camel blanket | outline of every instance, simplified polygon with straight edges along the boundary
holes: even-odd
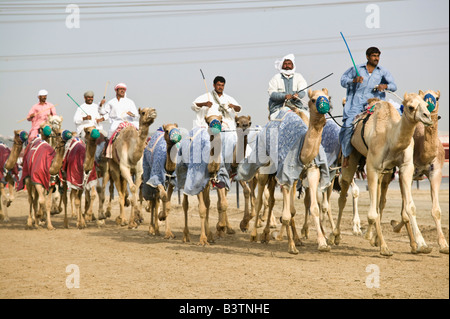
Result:
[[[85,159],[86,150],[86,146],[84,142],[78,137],[74,137],[66,143],[66,149],[61,170],[59,176],[61,181],[66,181],[69,189],[81,190],[85,188],[85,189],[90,190],[91,188],[96,186],[97,180],[96,170],[95,168],[91,170],[89,175],[85,176],[83,167]]]
[[[164,132],[160,129],[150,137],[148,144],[144,151],[143,160],[143,179],[142,190],[144,198],[148,200],[152,198],[156,188],[160,185],[166,185],[166,176],[173,186],[177,186],[175,172],[169,176],[165,168],[165,164],[167,155],[167,144],[164,138]]]
[[[105,157],[110,158],[112,158],[112,145],[115,140],[119,134],[121,130],[122,130],[127,127],[133,127],[137,130],[138,130],[132,123],[128,122],[125,121],[125,122],[120,123],[117,128],[113,133],[110,138],[106,149],[106,153]]]
[[[56,153],[54,149],[46,142],[38,137],[37,137],[26,147],[23,158],[23,169],[21,178],[17,188],[18,191],[24,189],[24,182],[26,178],[30,177],[33,184],[41,184],[48,192],[50,184],[50,174],[49,170]]]
[[[11,153],[11,149],[9,148],[4,144],[0,142],[0,179],[4,184],[4,178],[6,177],[4,174],[4,167]],[[16,182],[19,180],[19,171],[18,164],[16,163],[11,171],[9,172]]]
[[[211,177],[208,171],[208,166],[211,146],[209,133],[206,129],[197,127],[190,131],[187,137],[183,138],[178,154],[178,161],[176,171],[178,189],[184,189],[185,194],[193,196],[199,194],[207,185]],[[231,185],[228,173],[225,167],[222,153],[222,158],[221,165],[216,177],[217,177],[218,181],[224,183],[226,188],[230,189]]]
[[[266,124],[258,135],[255,148],[250,155],[239,165],[238,169],[237,180],[242,180],[247,181],[254,177],[259,168],[262,174],[275,174],[277,182],[281,185],[287,185],[292,186],[294,182],[298,179],[303,170],[304,166],[300,161],[299,157],[307,130],[307,127],[300,117],[291,111],[282,110],[275,119]],[[321,170],[320,188],[324,190],[330,183],[330,178],[327,163],[327,158],[322,145],[314,162]]]

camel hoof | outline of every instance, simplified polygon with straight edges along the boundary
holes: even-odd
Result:
[[[247,232],[249,227],[248,222],[247,222],[243,220],[240,223],[240,230],[245,233],[246,232]]]
[[[105,214],[102,212],[101,214],[99,211],[98,216],[98,220],[105,220],[106,218]]]
[[[56,228],[52,226],[47,226],[47,229],[50,231],[56,230]]]
[[[394,254],[386,247],[385,247],[380,250],[380,254],[383,256],[391,256]]]
[[[227,227],[227,234],[230,235],[234,235],[235,233],[234,229],[230,228],[232,227]]]
[[[331,249],[332,248],[328,245],[320,245],[318,248],[319,252],[329,252]]]
[[[183,238],[183,243],[190,243],[190,236],[188,235],[184,235]]]
[[[307,228],[302,228],[301,233],[303,239],[308,239],[309,237],[309,229]]]
[[[164,239],[174,239],[176,238],[174,234],[173,236],[173,233],[169,232],[170,233],[166,233],[166,236],[165,234]]]
[[[111,216],[111,211],[108,210],[105,214],[106,218],[110,218]]]
[[[449,247],[443,247],[445,248],[441,248],[439,251],[440,253],[445,254],[449,254]]]
[[[402,228],[397,228],[397,226],[401,223],[395,220],[391,220],[390,224],[391,224],[392,227],[394,232],[399,233],[401,229]]]
[[[417,251],[417,253],[424,254],[428,254],[432,252],[432,248],[427,246],[424,246],[420,247]]]
[[[258,235],[251,235],[250,238],[250,242],[257,242],[258,240]]]
[[[159,212],[158,217],[159,220],[161,221],[165,221],[167,217],[164,213],[165,212],[160,211],[162,212]]]
[[[296,247],[300,247],[305,245],[304,244],[300,238],[294,240],[295,244]]]
[[[297,255],[299,252],[295,247],[294,245],[294,247],[290,247],[288,251],[289,254]]]

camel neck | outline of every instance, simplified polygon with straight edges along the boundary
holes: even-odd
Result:
[[[321,142],[323,129],[326,123],[325,116],[323,115],[319,115],[311,114],[309,125],[305,136],[303,145],[302,149],[300,153],[300,161],[305,165],[311,163],[318,154]]]
[[[11,171],[17,162],[19,156],[22,149],[23,144],[22,143],[14,142],[13,146],[12,147],[11,152],[6,162],[5,163],[4,168]]]

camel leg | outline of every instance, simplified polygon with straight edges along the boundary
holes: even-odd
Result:
[[[307,170],[307,176],[310,194],[311,201],[310,212],[311,210],[311,215],[315,223],[316,228],[317,232],[318,250],[324,252],[330,251],[330,247],[327,243],[327,241],[322,229],[320,221],[320,212],[318,203],[317,198],[317,193],[320,180],[320,171],[318,167],[312,167]]]
[[[258,240],[257,231],[259,216],[263,202],[263,194],[265,187],[269,180],[269,175],[263,174],[259,174],[258,177],[257,181],[258,187],[258,191],[256,201],[255,218],[254,227],[251,232],[250,241],[255,242]],[[242,231],[242,226],[241,228]],[[241,224],[242,225],[242,221]]]
[[[442,171],[440,167],[437,169],[438,165],[435,165],[435,170],[431,172],[429,178],[432,203],[432,209],[431,214],[435,222],[438,238],[438,242],[440,249],[440,253],[449,254],[449,246],[445,238],[444,234],[442,230],[441,219],[441,209],[439,203],[439,191],[442,179]]]
[[[260,216],[259,220],[258,221],[258,227],[262,227],[261,223],[266,221],[270,223],[271,228],[276,228],[277,223],[276,222],[274,214],[272,212],[272,218],[269,219],[268,216],[269,205],[268,200],[270,196],[270,193],[268,188],[266,184],[264,189],[263,198],[263,207],[262,205],[263,212]]]
[[[67,213],[67,204],[68,200],[67,193],[67,183],[64,182],[62,186],[63,190],[63,192],[61,195],[61,199],[62,203],[64,206],[64,228],[68,229],[69,227],[69,225]]]
[[[75,209],[77,213],[77,228],[80,229],[86,228],[86,223],[85,218],[82,212],[81,206],[82,190],[78,190],[72,189],[71,191],[71,195],[74,199],[75,207]]]
[[[369,229],[371,226],[375,226],[377,236],[380,247],[380,254],[386,256],[391,256],[392,252],[388,248],[383,236],[382,232],[381,227],[380,215],[378,214],[379,192],[381,185],[379,174],[376,170],[369,166],[367,168],[367,176],[370,202],[370,206],[368,211],[368,215]],[[369,232],[365,235],[370,236]],[[369,160],[366,162],[370,162]]]
[[[308,219],[311,212],[310,211],[311,204],[310,193],[308,188],[306,188],[305,191],[304,202],[305,214],[304,223],[301,232],[303,240],[304,239],[308,239],[309,235],[309,226]]]
[[[190,238],[188,224],[188,210],[189,206],[188,195],[185,194],[183,195],[182,206],[184,213],[185,224],[183,232],[183,242],[185,243],[190,242]]]
[[[0,221],[9,221],[8,215],[7,212],[7,198],[4,184],[0,182]]]
[[[359,188],[356,184],[354,179],[353,179],[351,184],[352,192],[351,190],[352,196],[353,207],[352,205],[353,211],[352,226],[353,226],[352,230],[353,234],[357,236],[362,236],[360,220],[358,209],[358,201],[359,195],[360,193]]]
[[[112,180],[113,181],[118,193],[120,210],[120,214],[116,219],[116,224],[119,225],[124,226],[128,224],[128,222],[125,216],[124,210],[125,192],[121,178],[119,169],[115,163],[111,161],[110,162],[111,167],[110,172],[110,176]]]
[[[360,155],[353,152],[349,158],[349,164],[347,168],[342,168],[341,170],[340,181],[339,179],[341,189],[338,201],[339,211],[338,216],[335,227],[332,232],[329,236],[328,243],[331,244],[339,245],[341,239],[341,235],[340,226],[342,218],[343,211],[346,205],[347,200],[347,196],[348,190],[353,180],[357,167]]]
[[[250,212],[246,211],[244,211],[244,216],[241,222],[240,223],[240,228],[242,232],[247,232],[249,228],[249,223],[251,219],[255,216],[256,216],[258,209],[257,204],[258,206],[258,199],[255,195],[255,190],[258,184],[258,179],[259,178],[255,177],[250,181],[249,182],[250,188],[251,206],[251,210]],[[258,189],[258,196],[260,195],[259,188]]]
[[[412,179],[414,168],[413,164],[399,166],[399,177],[400,187],[402,194],[403,201],[402,218],[406,225],[410,224],[412,231],[407,227],[408,233],[411,239],[411,243],[415,238],[415,244],[411,244],[412,253],[422,253],[427,254],[431,252],[432,248],[428,247],[421,233],[417,223],[416,216],[416,208],[412,198],[412,194],[411,187]],[[406,213],[407,217],[403,213],[403,209]],[[417,243],[417,251],[415,248]]]
[[[275,200],[274,196],[276,185],[276,180],[273,178],[269,178],[268,185],[269,186],[265,187],[265,192],[267,189],[268,195],[267,193],[268,209],[267,220],[264,231],[263,232],[261,238],[261,242],[264,243],[269,243],[270,239],[270,229],[271,227],[270,220],[273,215],[273,208],[275,204]]]
[[[296,249],[294,240],[290,225],[291,221],[290,199],[290,195],[291,187],[288,185],[282,185],[283,202],[282,219],[282,228],[285,227],[286,229],[287,236],[288,242],[288,252],[291,254],[298,254],[298,250]]]
[[[246,220],[250,220],[253,213],[254,207],[253,208],[254,203],[253,199],[251,197],[251,190],[248,183],[247,183],[243,181],[239,181],[239,183],[242,187],[245,201],[244,208],[244,214],[243,221]],[[251,201],[251,205],[252,213],[250,213],[250,203]],[[247,230],[248,228],[248,222],[247,224]],[[243,231],[242,228],[241,231]]]
[[[204,245],[209,245],[207,235],[207,228],[208,228],[206,224],[207,213],[207,209],[205,203],[205,198],[204,190],[197,195],[198,199],[198,204],[199,214],[201,222],[201,233],[199,243],[199,245],[206,246]]]
[[[170,227],[169,218],[168,218],[170,213],[171,207],[171,199],[173,192],[174,186],[171,184],[169,184],[167,192],[166,200],[161,199],[163,208],[161,212],[159,214],[159,220],[165,220],[165,234],[164,238],[167,239],[175,238],[175,236],[172,232]]]
[[[293,234],[294,240],[296,246],[302,246],[303,244],[297,232],[294,218],[296,214],[295,203],[295,198],[297,187],[298,180],[297,182],[296,180],[290,190],[290,201],[291,221],[290,225]]]
[[[47,215],[47,229],[49,230],[53,230],[55,229],[52,224],[51,219],[51,213],[47,206],[47,200],[45,194],[45,190],[42,185],[36,184],[35,187],[36,190],[38,195],[38,200],[40,208],[42,208],[43,214]]]
[[[75,204],[75,193],[71,191],[70,192],[70,199],[71,213],[71,217],[74,218],[78,218],[78,217]]]

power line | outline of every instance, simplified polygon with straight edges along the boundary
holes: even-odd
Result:
[[[336,2],[330,2],[310,4],[289,4],[279,5],[280,1],[275,1],[261,0],[258,2],[273,2],[278,4],[266,5],[231,7],[212,8],[206,4],[206,7],[191,9],[179,9],[151,10],[125,11],[108,11],[104,10],[98,11],[83,11],[83,15],[93,16],[112,15],[122,15],[118,18],[128,18],[128,15],[176,15],[187,15],[213,13],[227,13],[256,11],[267,10],[291,9],[302,8],[314,8],[330,6],[336,6],[362,4],[373,3],[373,0],[342,1]],[[5,13],[5,7],[0,12],[0,16],[64,16],[68,14],[64,11],[52,12],[11,12],[11,10]],[[247,4],[254,3],[257,1],[234,1],[228,2],[223,1],[214,3],[211,5],[224,4]],[[89,6],[85,8],[119,8],[120,4],[107,6]],[[398,2],[407,0],[378,0],[378,2]],[[186,4],[176,3],[171,6],[186,6]],[[129,4],[123,4],[122,8],[133,7]],[[152,4],[141,4],[136,7],[148,6],[152,6]],[[0,23],[9,22],[18,22],[16,21],[0,21]],[[52,9],[61,9],[59,6]],[[20,22],[29,22],[22,19]],[[157,6],[163,6],[161,3]],[[84,6],[77,5],[81,8]],[[195,3],[197,6],[199,3]]]
[[[101,66],[97,65],[91,66],[61,67],[45,68],[0,70],[1,73],[14,72],[34,72],[71,70],[100,69],[110,69],[125,68],[140,67],[163,66],[177,65],[194,64],[216,63],[225,62],[250,61],[259,60],[275,59],[280,57],[271,55],[269,56],[251,57],[216,59],[189,60],[179,61],[147,63],[125,64],[105,65]],[[449,41],[444,42],[440,41],[441,42],[422,43],[407,45],[387,46],[382,48],[385,50],[406,49],[424,47],[445,46],[449,46]],[[314,56],[321,56],[343,54],[342,50],[337,51],[331,51],[307,53],[301,52],[292,52],[297,56],[303,57]],[[354,49],[353,51],[358,52],[363,50]]]
[[[38,59],[73,58],[101,57],[110,56],[153,54],[182,53],[200,51],[206,51],[251,49],[255,49],[267,47],[271,47],[293,45],[304,45],[328,43],[341,41],[340,37],[327,37],[325,38],[296,40],[244,43],[187,47],[183,47],[127,50],[103,51],[64,53],[38,54],[16,55],[0,56],[0,60],[15,60]],[[437,28],[430,29],[382,33],[368,36],[366,35],[360,35],[348,36],[348,39],[355,41],[370,39],[381,39],[391,38],[432,35],[436,35],[449,32],[449,28]]]

